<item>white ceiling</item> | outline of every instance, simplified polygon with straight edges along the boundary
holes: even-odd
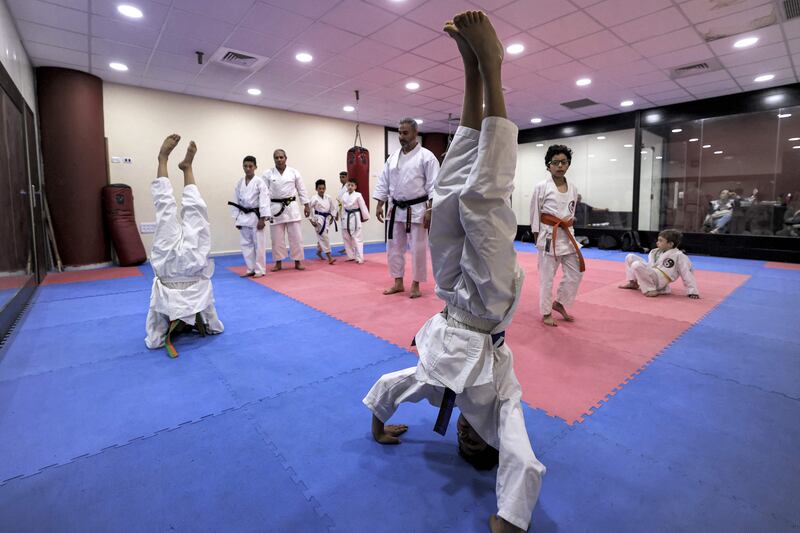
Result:
[[[504,76],[510,118],[523,128],[531,127],[530,118],[541,117],[545,125],[797,82],[800,71],[800,17],[787,21],[782,1],[736,0],[408,0],[6,0],[34,66],[58,66],[90,72],[107,81],[333,117],[356,119],[341,108],[354,102],[354,89],[361,90],[360,121],[393,126],[401,115],[424,119],[422,131],[448,131],[447,114],[459,115],[462,89],[461,66],[454,43],[440,31],[443,21],[465,8],[487,10],[505,44],[523,43],[526,51],[516,56],[507,55]],[[268,57],[268,62],[256,71],[242,70],[208,61],[223,46]],[[673,67],[717,59],[723,69],[674,80],[669,76]],[[120,2],[136,6],[144,12],[144,18],[132,21],[116,12]],[[588,97],[599,104],[571,111],[560,103]],[[746,36],[759,36],[757,46],[742,50],[733,49],[735,39]],[[300,50],[313,54],[313,62],[302,65],[293,58]],[[130,70],[122,74],[108,68],[111,61],[126,63]],[[759,74],[775,74],[773,81],[759,84],[753,81]],[[403,86],[409,81],[418,81],[422,88],[412,93]],[[589,76],[593,84],[577,88],[576,79]],[[206,64],[197,65],[195,50],[205,52]],[[633,108],[621,108],[618,104],[627,98],[636,101]],[[263,90],[257,98],[246,93],[251,86]]]

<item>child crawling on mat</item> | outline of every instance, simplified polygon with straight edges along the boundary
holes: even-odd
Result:
[[[691,260],[678,248],[682,238],[682,232],[675,230],[670,229],[660,232],[657,241],[657,247],[650,251],[647,264],[641,257],[630,253],[626,257],[626,283],[618,286],[623,289],[639,289],[646,297],[655,297],[670,292],[669,284],[676,281],[678,277],[682,279],[689,298],[698,299],[699,294],[694,276]]]

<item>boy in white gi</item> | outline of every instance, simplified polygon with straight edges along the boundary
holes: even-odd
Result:
[[[232,206],[231,213],[235,221],[235,226],[240,232],[240,244],[247,269],[246,273],[242,277],[262,277],[266,272],[266,260],[267,234],[266,225],[270,212],[270,200],[268,187],[261,177],[255,175],[257,164],[255,157],[248,155],[243,160],[243,169],[246,175],[239,180],[234,189],[234,201],[227,203]]]
[[[326,184],[324,179],[318,179],[315,183],[317,194],[312,197],[309,203],[309,208],[314,212],[309,220],[314,227],[317,237],[317,256],[323,260],[322,253],[325,253],[329,264],[335,263],[335,259],[332,258],[329,234],[329,230],[332,225],[336,225],[336,221],[338,217],[338,202],[334,200],[329,196],[325,194],[326,188]]]
[[[558,326],[551,314],[553,310],[561,314],[567,322],[575,319],[565,310],[575,299],[585,266],[579,243],[575,240],[573,225],[578,194],[577,188],[572,184],[567,182],[566,173],[571,163],[572,151],[565,145],[553,145],[548,148],[545,158],[545,163],[551,177],[535,186],[531,201],[531,226],[538,251],[538,269],[540,284],[540,311],[543,316],[543,323],[549,326]],[[553,281],[559,264],[561,264],[563,276],[558,288],[555,302],[552,293]]]
[[[415,337],[419,353],[419,365],[382,376],[362,401],[372,412],[372,434],[381,444],[399,444],[399,436],[409,429],[404,425],[384,425],[401,403],[425,400],[441,407],[435,430],[444,434],[453,404],[462,412],[458,422],[459,454],[478,468],[491,466],[495,456],[499,462],[496,485],[498,512],[489,519],[491,531],[527,531],[546,468],[534,456],[526,430],[520,400],[522,391],[513,370],[512,354],[503,338],[518,303],[524,274],[517,264],[513,242],[517,225],[510,203],[516,164],[517,127],[507,119],[501,82],[502,46],[485,14],[472,11],[459,14],[443,29],[456,40],[465,66],[465,92],[460,124],[445,159],[434,190],[430,236],[431,255],[437,295],[447,303],[445,309],[428,320]]]
[[[282,269],[282,260],[288,257],[286,242],[287,234],[289,241],[289,248],[297,270],[304,270],[302,263],[304,253],[301,229],[301,215],[296,199],[304,206],[304,214],[307,219],[310,215],[309,199],[300,173],[295,169],[286,165],[287,157],[285,151],[277,148],[272,155],[276,165],[262,176],[269,188],[272,221],[270,227],[270,233],[273,259],[275,263],[271,270],[278,271]]]
[[[186,329],[197,328],[202,335],[221,333],[224,328],[216,313],[211,279],[214,269],[214,262],[209,257],[211,245],[207,207],[196,186],[192,168],[192,162],[197,149],[194,141],[190,142],[184,160],[178,165],[184,175],[184,186],[182,198],[181,221],[177,215],[177,207],[167,169],[168,157],[179,141],[180,135],[172,134],[164,140],[158,155],[158,178],[150,185],[156,213],[156,229],[154,235],[150,260],[154,275],[146,326],[146,346],[152,350],[166,345],[169,357],[177,357],[177,352],[171,342],[171,335]]]
[[[650,251],[647,264],[641,257],[630,253],[626,257],[626,276],[627,282],[619,287],[625,289],[639,289],[645,296],[654,297],[669,293],[669,284],[676,281],[678,277],[682,279],[689,298],[695,299],[699,298],[699,293],[693,273],[692,261],[678,248],[682,238],[682,233],[676,230],[665,230],[660,232],[657,241],[657,248]]]
[[[356,192],[357,182],[355,178],[348,178],[347,191],[342,197],[343,217],[341,222],[343,228],[342,232],[346,251],[348,257],[348,261],[355,261],[359,264],[364,264],[363,251],[363,246],[362,223],[370,218],[369,213],[361,193]]]
[[[341,201],[342,197],[347,191],[346,185],[348,180],[348,175],[347,171],[341,171],[339,174],[340,188],[337,194],[338,210],[339,219],[341,222],[343,213],[342,209],[342,205]],[[346,250],[343,246],[342,249],[337,252],[340,255],[346,255]]]

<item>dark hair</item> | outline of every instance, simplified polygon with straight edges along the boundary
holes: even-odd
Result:
[[[403,125],[405,124],[410,125],[412,130],[416,132],[417,130],[418,132],[418,124],[415,119],[409,117],[405,117],[400,119],[398,123],[399,125]]]
[[[354,177],[349,177],[348,180],[348,182],[353,182],[356,186],[358,183],[357,179]]]
[[[571,163],[572,157],[572,150],[565,145],[551,145],[548,149],[545,156],[545,165],[549,166],[550,162],[555,155],[562,154],[566,156],[569,163]]]
[[[277,152],[279,152],[283,153],[284,157],[286,157],[286,152],[284,149],[278,148],[280,149],[275,149],[273,152],[273,158]]]
[[[348,174],[348,172],[346,171],[341,171],[339,174],[339,176],[347,176]]]
[[[325,180],[323,179],[319,179],[315,181],[315,188],[319,187],[321,185],[325,186],[326,184]]]
[[[251,155],[246,155],[243,160],[243,164],[248,162],[252,162],[254,166],[257,166],[256,158],[255,157]]]
[[[672,243],[674,248],[678,248],[681,242],[682,238],[682,234],[680,231],[673,229],[669,229],[659,232],[658,236],[663,238],[668,242]]]
[[[499,453],[497,449],[487,444],[485,448],[479,452],[475,453],[465,453],[459,445],[459,456],[466,461],[476,469],[479,470],[490,470],[499,464]]]

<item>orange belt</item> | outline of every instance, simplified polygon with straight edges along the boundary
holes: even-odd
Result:
[[[552,241],[554,258],[556,255],[556,246],[558,230],[559,227],[563,227],[577,254],[581,272],[585,272],[585,262],[577,242],[572,234],[568,229],[573,226],[573,219],[563,220],[549,213],[542,213],[540,219],[541,223],[549,225],[553,227],[553,234]]]

